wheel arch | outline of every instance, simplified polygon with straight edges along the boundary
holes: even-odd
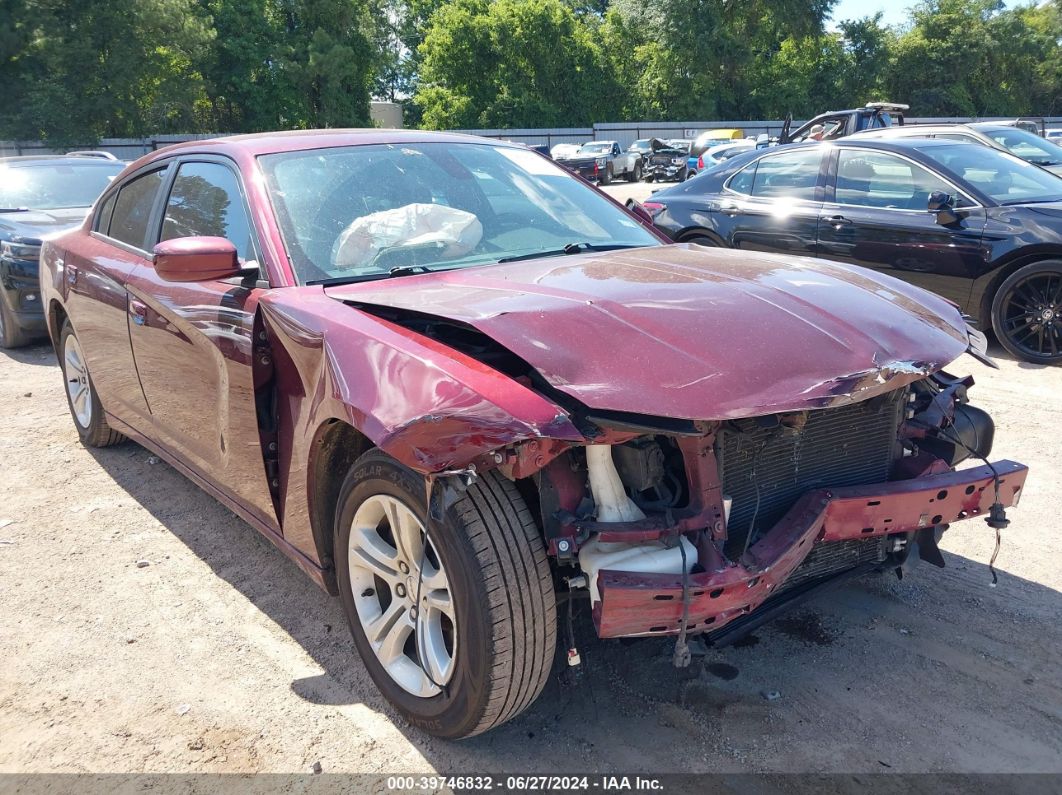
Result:
[[[46,317],[47,327],[53,348],[58,354],[59,338],[63,324],[69,319],[65,308],[58,299],[54,298],[50,301]]]
[[[995,295],[1002,283],[1012,274],[1024,266],[1046,260],[1057,259],[1062,260],[1062,246],[1047,245],[1039,246],[1034,250],[1023,250],[987,275],[979,294],[975,293],[971,298],[971,309],[976,309],[982,332],[992,330],[991,308]],[[979,288],[975,282],[975,291]]]
[[[703,227],[693,227],[682,230],[675,238],[675,242],[689,242],[697,238],[709,238],[717,245],[721,247],[726,247],[727,243],[716,231]]]
[[[367,436],[346,422],[334,418],[322,423],[315,434],[307,469],[307,491],[311,528],[318,559],[325,570],[330,587],[334,587],[334,516],[341,487],[354,461],[375,446]]]

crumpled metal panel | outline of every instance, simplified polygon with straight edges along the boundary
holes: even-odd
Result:
[[[919,379],[956,359],[969,345],[967,326],[954,305],[923,290],[866,269],[807,258],[673,245],[611,252],[565,256],[326,288],[326,293],[337,300],[417,311],[469,324],[526,360],[558,389],[594,409],[696,420],[726,419],[829,406],[865,399]]]

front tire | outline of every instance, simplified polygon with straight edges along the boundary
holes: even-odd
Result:
[[[454,739],[481,733],[515,717],[539,696],[551,668],[556,642],[556,615],[552,579],[541,534],[514,484],[492,471],[480,477],[448,508],[442,522],[433,524],[426,535],[425,479],[376,449],[365,454],[353,465],[343,485],[336,511],[335,558],[340,597],[358,650],[372,678],[384,695],[410,723],[435,736]]]
[[[1010,353],[1019,359],[1038,364],[1062,364],[1062,260],[1048,260],[1023,266],[1006,278],[999,287],[993,299],[991,310],[992,327],[1001,345]]]
[[[612,168],[611,164],[607,164],[604,171],[599,179],[601,186],[609,185],[612,181]]]
[[[125,437],[108,426],[103,409],[91,378],[83,352],[71,325],[67,320],[63,325],[60,336],[59,356],[70,412],[82,443],[90,447],[107,447],[124,441]]]
[[[637,182],[641,181],[642,175],[642,166],[640,162],[636,162],[632,171],[628,178],[629,182]]]

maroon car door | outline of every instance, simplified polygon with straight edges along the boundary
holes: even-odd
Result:
[[[197,283],[178,283],[161,280],[149,261],[134,270],[129,279],[132,348],[143,391],[151,410],[153,438],[204,479],[239,502],[249,512],[276,532],[279,525],[266,473],[257,418],[252,367],[254,317],[260,294],[269,287],[255,276]],[[191,236],[224,236],[236,245],[240,258],[253,269],[260,256],[243,189],[236,167],[223,159],[197,156],[178,160],[169,176],[156,233],[156,241]]]
[[[126,284],[131,273],[149,261],[148,245],[149,229],[165,178],[166,167],[157,167],[131,176],[104,197],[95,215],[88,235],[75,234],[65,251],[61,268],[66,310],[83,349],[94,384],[106,411],[137,430],[143,430],[150,424],[149,413],[136,372],[129,339],[128,300]]]

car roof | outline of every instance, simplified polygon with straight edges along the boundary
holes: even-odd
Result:
[[[507,142],[470,135],[417,130],[389,130],[374,128],[359,129],[331,129],[286,131],[244,134],[178,143],[148,155],[146,162],[162,157],[183,153],[208,153],[257,156],[269,154],[358,145],[425,143],[431,142],[454,143],[488,143],[495,146],[511,148],[522,148],[521,144]]]
[[[824,142],[804,142],[755,151],[769,153],[800,148],[808,148],[820,146],[839,146],[866,149],[876,149],[901,153],[938,147],[957,146],[981,147],[981,144],[969,143],[948,139],[934,139],[911,137],[882,138],[867,136],[852,135],[835,140]]]
[[[971,129],[974,125],[960,124],[919,124],[917,125],[899,125],[860,131],[848,137],[884,137],[888,136],[907,137],[921,133],[927,134],[932,133]]]
[[[27,167],[53,165],[59,162],[75,163],[91,166],[118,166],[124,168],[125,164],[120,161],[93,157],[81,156],[51,155],[27,155],[25,156],[14,156],[0,158],[0,165],[15,167]]]

